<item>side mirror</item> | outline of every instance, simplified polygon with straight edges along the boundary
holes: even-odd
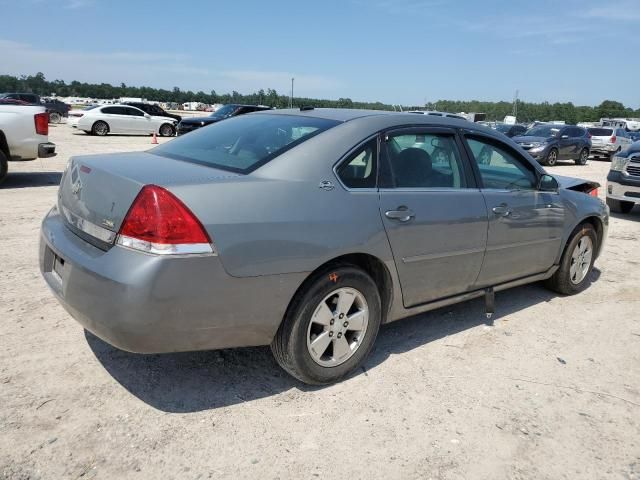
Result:
[[[568,139],[569,137],[569,135],[565,135],[567,134],[563,135],[562,134],[561,139]]]
[[[548,192],[557,192],[559,188],[559,184],[557,180],[552,176],[548,174],[543,174],[540,178],[538,184],[538,190]]]

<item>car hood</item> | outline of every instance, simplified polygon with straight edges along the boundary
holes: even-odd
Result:
[[[199,125],[208,124],[214,123],[222,119],[218,118],[212,117],[191,117],[189,118],[183,118],[182,121],[183,124],[195,124]]]
[[[553,140],[555,138],[553,137],[546,137],[526,136],[515,136],[511,139],[517,143],[521,144],[526,143],[524,144],[531,143],[541,143]]]
[[[561,188],[570,190],[585,191],[600,187],[600,185],[598,182],[572,177],[556,175],[552,175],[558,182]]]

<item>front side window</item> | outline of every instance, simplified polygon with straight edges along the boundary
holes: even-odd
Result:
[[[385,143],[393,184],[397,188],[466,188],[466,182],[459,152],[453,135],[424,133],[410,134],[390,135]]]
[[[316,135],[340,123],[334,120],[292,115],[266,114],[264,115],[240,115],[204,128],[195,130],[187,135],[181,136],[149,151],[154,154],[240,173],[248,173],[288,150],[306,141]]]
[[[363,147],[349,157],[338,167],[337,171],[338,175],[346,187],[351,188],[376,188],[376,178],[377,142],[375,139],[370,141]]]
[[[480,172],[484,188],[504,190],[531,190],[536,188],[537,178],[533,167],[508,149],[501,147],[494,143],[490,143],[484,139],[469,137],[467,142]]]

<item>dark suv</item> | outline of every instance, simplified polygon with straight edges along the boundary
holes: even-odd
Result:
[[[123,104],[135,107],[143,111],[148,114],[153,116],[157,116],[166,117],[174,119],[179,122],[182,120],[181,116],[167,112],[158,105],[142,102],[124,102]]]
[[[535,159],[544,165],[554,166],[558,160],[574,160],[577,165],[586,165],[592,144],[589,133],[584,128],[575,126],[556,124],[548,124],[542,123],[533,126],[520,136],[513,137],[513,140],[517,143]]]
[[[177,126],[177,135],[181,135],[192,131],[196,129],[219,121],[230,117],[263,110],[270,110],[272,107],[251,105],[229,104],[223,106],[208,116],[204,117],[195,117],[183,119]]]

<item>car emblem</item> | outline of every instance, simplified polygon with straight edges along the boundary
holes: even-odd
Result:
[[[102,221],[102,225],[108,228],[113,228],[114,226],[114,222],[111,220],[107,219],[103,219]]]
[[[320,181],[319,188],[324,190],[326,191],[330,191],[334,189],[335,188],[332,182],[331,182],[327,180]]]

